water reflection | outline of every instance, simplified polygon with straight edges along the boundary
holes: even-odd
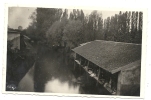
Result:
[[[62,82],[58,79],[51,78],[53,79],[49,81],[45,84],[45,91],[44,89],[45,92],[60,93],[72,93],[79,94],[80,93],[79,88],[79,86],[70,85],[70,83],[68,82]]]
[[[80,86],[74,82],[76,81],[75,79],[71,79],[71,81],[67,80],[69,81],[62,81],[62,79],[58,77],[59,78],[56,78],[52,77],[51,80],[47,81],[45,84],[44,88],[44,92],[57,93],[70,93],[79,94],[80,92]],[[25,91],[32,92],[36,91],[34,89],[34,84],[35,86],[34,81],[34,70],[35,66],[33,66],[22,79],[19,83],[18,88],[19,91]]]
[[[96,81],[90,77],[86,76],[86,74],[80,74],[80,76],[75,73],[79,72],[80,71],[73,70],[73,66],[69,64],[65,64],[64,57],[64,56],[57,52],[53,52],[55,51],[47,53],[44,55],[37,60],[33,67],[30,69],[20,82],[19,85],[19,91],[37,92],[41,92],[58,93],[65,93],[84,94],[108,94],[107,90],[104,90],[103,87],[98,84],[99,85],[96,85]]]
[[[76,79],[72,74],[67,67],[62,64],[61,65],[61,60],[58,64],[58,60],[51,60],[47,58],[48,59],[43,59],[43,61],[39,61],[34,64],[33,66],[26,74],[19,83],[18,88],[19,91],[36,92],[41,92],[64,93],[70,93],[79,94],[80,92],[80,88],[79,84],[76,83],[77,80]]]

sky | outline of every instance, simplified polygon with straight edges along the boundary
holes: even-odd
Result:
[[[8,9],[8,26],[11,28],[17,29],[19,27],[17,26],[22,26],[23,29],[27,28],[31,21],[29,18],[30,15],[34,12],[36,8],[21,7],[12,7]]]
[[[11,28],[17,29],[19,27],[17,26],[22,26],[23,29],[26,29],[31,22],[31,19],[29,19],[29,16],[34,12],[36,8],[28,7],[10,7],[8,10],[8,26]],[[119,11],[100,11],[98,12],[102,12],[102,16],[103,18],[107,18],[108,17],[119,13]],[[83,10],[83,12],[86,14],[84,15],[89,14],[93,11],[91,10]],[[68,10],[69,12],[72,10]]]

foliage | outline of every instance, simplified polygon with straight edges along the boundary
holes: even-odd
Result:
[[[46,33],[50,26],[56,21],[60,20],[62,13],[62,9],[50,8],[37,8],[35,12],[29,17],[32,21],[32,23],[28,26],[27,30],[27,34],[32,38],[35,40],[40,41],[41,39],[41,41],[45,39],[46,37]]]
[[[65,26],[63,33],[64,33],[63,36],[63,41],[66,41],[69,45],[69,46],[73,47],[77,46],[81,43],[83,42],[84,36],[82,32],[83,26],[82,27],[82,22],[78,20],[69,20],[68,24]]]
[[[134,10],[131,14],[131,12],[119,12],[119,14],[115,14],[117,15],[110,17],[112,18],[108,17],[108,18],[104,20],[104,28],[105,38],[103,39],[108,40],[122,42],[139,43],[141,43],[142,37],[142,12],[139,12],[139,15],[138,12],[134,12]],[[141,28],[138,27],[140,26]]]
[[[92,11],[89,15],[85,15],[83,11],[84,10],[77,9],[73,9],[73,11],[69,12],[68,13],[68,9],[64,9],[50,8],[37,8],[35,13],[34,13],[29,17],[33,20],[32,22],[27,29],[26,32],[28,34],[32,37],[38,40],[46,40],[51,44],[57,44],[61,45],[62,42],[65,42],[71,48],[77,46],[81,43],[91,41],[98,39],[110,41],[126,42],[135,43],[141,43],[142,39],[142,23],[143,13],[141,12],[136,11],[130,12],[132,11],[121,12],[120,10],[119,14],[116,14],[103,20],[102,13],[100,13],[96,10]]]
[[[66,27],[67,22],[66,18],[62,18],[62,20],[61,21],[57,21],[53,23],[53,24],[48,30],[46,33],[46,36],[48,40],[49,44],[53,44],[51,45],[55,44],[59,44],[60,45],[62,41],[63,32],[65,25]]]

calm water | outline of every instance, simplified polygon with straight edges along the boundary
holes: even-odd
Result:
[[[76,79],[72,73],[70,69],[65,63],[64,57],[63,57],[62,53],[52,51],[48,53],[47,53],[40,58],[38,60],[33,66],[27,73],[20,82],[18,88],[20,91],[24,91],[35,92],[33,91],[40,92],[45,92],[62,93],[77,93],[75,94],[81,93],[80,89],[80,85],[78,83],[77,85]]]
[[[79,94],[80,92],[80,85],[79,85],[74,82],[76,80],[73,76],[71,80],[67,80],[63,81],[62,79],[58,77],[58,78],[53,77],[50,79],[46,82],[45,81],[44,88],[44,92],[48,92],[59,93],[74,93]],[[34,67],[36,66],[33,66],[24,77],[20,82],[19,85],[19,87],[18,87],[20,91],[27,91],[32,92],[36,91],[34,89]]]
[[[18,88],[20,91],[37,92],[41,92],[60,93],[67,93],[82,94],[80,93],[89,94],[108,94],[108,92],[101,87],[103,86],[98,85],[96,86],[96,81],[90,78],[87,78],[85,73],[84,73],[80,76],[76,76],[75,78],[75,74],[72,74],[76,71],[73,72],[73,65],[68,63],[70,61],[66,61],[64,57],[63,53],[58,52],[54,51],[50,51],[48,52],[47,52],[40,57],[39,58],[32,67],[23,78],[20,82]]]

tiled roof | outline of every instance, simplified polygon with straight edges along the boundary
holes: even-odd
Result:
[[[141,59],[141,46],[140,44],[126,43],[121,42],[105,41],[101,40],[97,40],[95,41],[89,42],[82,45],[73,49],[74,52],[82,56],[93,63],[106,70],[112,73],[119,71],[120,70],[114,71],[117,69],[119,69],[129,64],[131,65],[134,65],[129,63],[131,63],[135,62]]]

